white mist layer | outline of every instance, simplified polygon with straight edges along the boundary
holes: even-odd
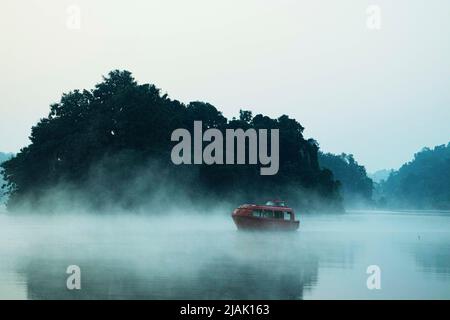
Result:
[[[237,231],[228,212],[218,209],[215,214],[184,211],[178,212],[155,211],[149,216],[127,214],[102,216],[82,214],[60,215],[26,215],[16,216],[0,214],[0,298],[55,299],[258,299],[345,298],[450,298],[450,216],[446,213],[410,213],[356,212],[348,214],[310,215],[300,216],[300,231],[291,233],[244,233]],[[367,277],[366,267],[375,263],[382,269],[382,292],[369,291],[365,285]],[[69,291],[66,287],[66,267],[77,264],[81,269],[82,290]]]

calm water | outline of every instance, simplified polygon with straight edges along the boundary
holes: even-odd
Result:
[[[450,213],[351,212],[346,214],[335,214],[315,216],[301,216],[300,232],[288,234],[249,234],[237,232],[228,214],[203,219],[194,215],[182,218],[172,217],[109,216],[15,217],[0,214],[0,298],[39,299],[87,299],[91,298],[114,299],[270,299],[375,299],[450,298]],[[69,291],[66,287],[66,267],[77,264],[81,269],[81,290]],[[368,265],[378,265],[381,269],[381,290],[368,290],[366,286]]]

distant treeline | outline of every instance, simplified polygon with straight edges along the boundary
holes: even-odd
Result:
[[[390,208],[415,209],[443,209],[450,210],[450,142],[446,145],[436,146],[434,149],[426,148],[415,154],[413,160],[405,164],[397,171],[392,172],[386,181],[382,181],[376,188],[378,206]]]
[[[346,207],[371,206],[372,202],[373,181],[367,175],[365,167],[361,165],[354,159],[353,155],[343,153],[340,155],[336,155],[329,153],[325,153],[319,152],[319,162],[321,167],[326,168],[332,171],[336,179],[340,182],[342,194]]]
[[[111,71],[93,90],[76,90],[63,95],[59,103],[51,104],[49,115],[34,126],[30,136],[31,143],[11,159],[1,164],[9,196],[8,209],[14,209],[25,203],[36,208],[42,206],[49,209],[60,201],[71,201],[99,209],[111,206],[118,206],[123,209],[133,209],[157,202],[163,206],[187,203],[206,207],[219,202],[230,202],[237,205],[243,202],[257,202],[272,198],[282,198],[302,210],[343,209],[338,184],[331,171],[320,166],[318,156],[319,145],[314,139],[304,139],[302,124],[284,114],[276,120],[261,114],[253,116],[251,112],[241,110],[239,117],[228,120],[213,105],[203,102],[192,102],[185,104],[170,98],[153,85],[137,83],[129,71]],[[174,165],[170,158],[171,149],[177,143],[170,140],[172,131],[181,127],[192,131],[194,119],[202,121],[203,129],[216,128],[223,131],[228,128],[280,129],[280,161],[278,174],[271,176],[260,176],[259,165]]]
[[[437,146],[433,149],[425,148],[415,154],[413,160],[405,164],[398,170],[386,170],[377,172],[379,177],[387,176],[376,182],[369,178],[364,167],[358,164],[352,155],[345,154],[337,155],[319,152],[319,162],[321,167],[329,169],[333,172],[335,178],[340,184],[340,188],[346,208],[359,207],[363,206],[367,207],[385,209],[429,209],[450,210],[450,144]]]

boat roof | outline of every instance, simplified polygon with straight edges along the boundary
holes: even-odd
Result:
[[[270,200],[266,201],[265,205],[270,206],[274,206],[287,207],[286,202],[283,200],[275,199],[277,200]]]
[[[248,208],[264,210],[287,211],[291,212],[294,210],[291,208],[286,206],[268,205],[247,204],[246,204],[242,205],[238,208]]]

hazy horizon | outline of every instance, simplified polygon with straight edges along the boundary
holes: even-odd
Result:
[[[39,119],[48,115],[50,104],[59,101],[62,93],[75,89],[90,89],[112,69],[128,69],[139,83],[153,83],[174,99],[186,102],[198,100],[212,103],[228,118],[238,115],[239,108],[275,117],[285,114],[298,120],[305,128],[305,137],[316,139],[324,152],[355,154],[355,159],[372,173],[380,169],[397,169],[423,147],[431,147],[448,143],[450,135],[450,83],[449,2],[444,0],[422,1],[363,1],[349,0],[336,3],[329,1],[291,1],[263,2],[254,0],[245,2],[177,1],[138,1],[131,3],[112,3],[104,1],[5,1],[1,14],[2,30],[1,66],[7,76],[1,78],[0,152],[15,152],[27,145],[31,128]],[[381,30],[371,30],[366,27],[367,7],[373,4],[381,8]],[[80,10],[80,29],[70,29],[66,24],[70,14],[66,9],[75,4]]]

